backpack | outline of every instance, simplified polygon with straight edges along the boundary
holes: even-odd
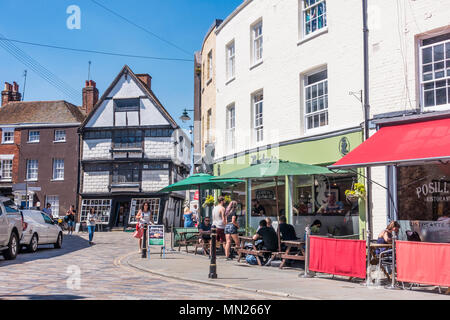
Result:
[[[251,265],[257,265],[257,260],[255,256],[250,254],[247,254],[246,259],[247,263]]]
[[[419,235],[416,231],[412,231],[408,230],[409,231],[406,231],[407,240],[410,241],[414,241],[421,242],[421,239]]]

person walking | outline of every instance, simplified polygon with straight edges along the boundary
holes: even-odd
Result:
[[[226,242],[225,233],[225,231],[224,233],[226,223],[225,210],[224,203],[225,205],[225,200],[223,196],[219,196],[218,201],[218,205],[214,207],[212,214],[213,223],[212,224],[216,227],[217,241],[219,241],[223,249],[223,246],[224,242]]]
[[[42,211],[49,216],[52,220],[54,219],[52,213],[51,204],[49,203],[47,203],[46,208],[45,207]]]
[[[148,202],[144,202],[141,207],[141,208],[136,216],[137,224],[136,229],[137,229],[135,233],[134,232],[134,237],[139,239],[139,252],[141,252],[142,248],[142,242],[144,229],[144,225],[154,224],[153,222],[152,215],[150,210],[150,206]]]
[[[71,205],[69,209],[66,214],[66,217],[65,217],[68,224],[68,235],[72,235],[74,230],[75,218],[75,212],[74,205]]]
[[[239,246],[239,240],[238,233],[239,225],[237,221],[237,217],[236,213],[237,209],[237,201],[231,201],[227,208],[225,213],[226,217],[227,224],[225,228],[226,243],[225,250],[226,260],[232,260],[231,249],[232,242],[233,240],[237,248]]]
[[[89,245],[93,245],[96,244],[92,241],[94,236],[96,224],[98,220],[98,216],[95,212],[95,208],[91,207],[88,214],[87,219],[87,223],[89,235]]]

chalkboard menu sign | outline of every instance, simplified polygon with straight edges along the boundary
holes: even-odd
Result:
[[[256,193],[256,198],[259,200],[266,199],[273,200],[275,197],[274,191],[270,190],[257,190]]]

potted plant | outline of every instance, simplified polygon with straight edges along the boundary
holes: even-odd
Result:
[[[214,196],[210,195],[206,197],[205,201],[202,206],[204,207],[202,208],[210,207],[214,206],[215,203]]]
[[[352,185],[352,189],[348,190],[345,191],[346,198],[351,202],[355,202],[359,200],[360,199],[365,199],[366,193],[365,186],[361,183],[355,183]]]

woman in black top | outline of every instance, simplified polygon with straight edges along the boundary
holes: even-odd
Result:
[[[239,246],[239,242],[238,233],[239,225],[238,225],[236,212],[237,210],[237,201],[231,201],[227,208],[225,213],[227,222],[225,229],[226,243],[225,249],[225,253],[227,260],[231,260],[232,258],[230,254],[231,248],[232,240],[235,242],[236,246]]]
[[[71,205],[69,210],[67,212],[66,217],[68,225],[68,235],[69,235],[73,234],[75,221],[75,212],[74,205]]]

